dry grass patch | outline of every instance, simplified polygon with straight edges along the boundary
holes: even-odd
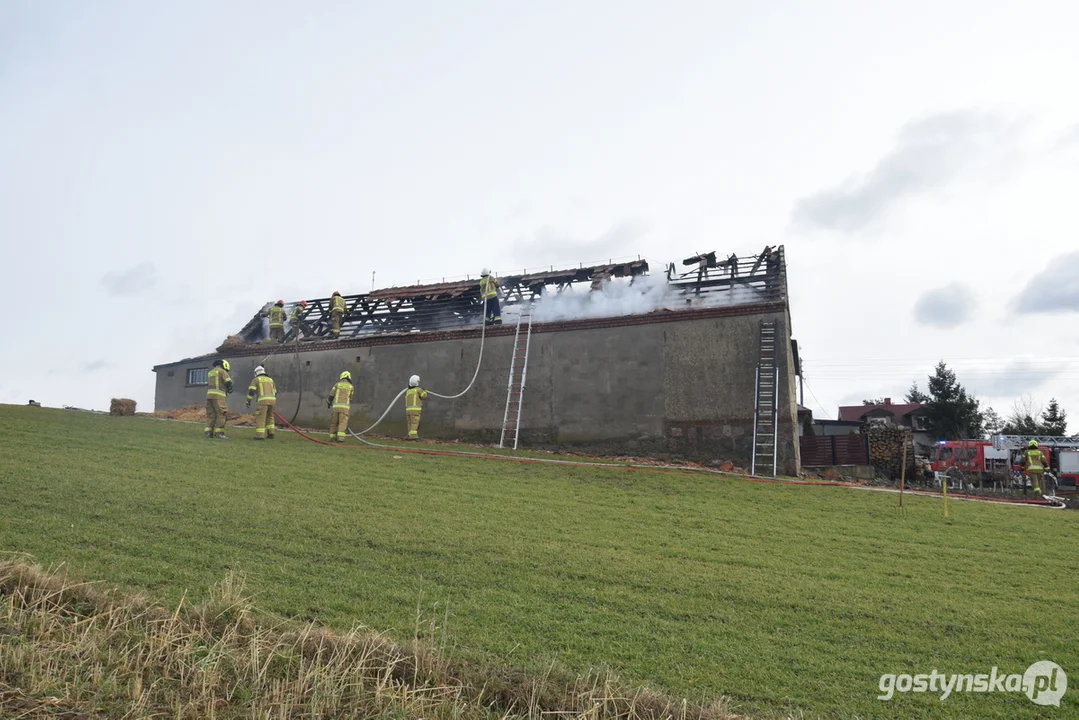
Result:
[[[312,623],[301,625],[257,614],[238,575],[228,575],[200,605],[182,602],[171,612],[137,597],[125,597],[11,560],[0,565],[0,717],[39,718],[166,717],[177,718],[320,718],[393,717],[398,718],[587,717],[596,720],[732,720],[726,704],[702,707],[637,688],[626,688],[610,675],[571,676],[552,671],[542,676],[451,661],[443,650],[415,639],[405,646],[359,628],[337,635]]]

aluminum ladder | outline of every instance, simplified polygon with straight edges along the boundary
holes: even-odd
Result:
[[[505,411],[499,447],[504,447],[509,433],[512,432],[513,440],[513,449],[517,450],[519,435],[524,390],[526,385],[527,365],[530,347],[531,325],[531,308],[522,308],[516,327],[508,384]]]
[[[756,370],[754,413],[753,451],[751,465],[751,474],[757,474],[758,467],[770,468],[771,476],[776,476],[777,464],[778,383],[778,368],[776,362],[776,330],[774,321],[761,321],[760,326],[759,351],[759,359]]]

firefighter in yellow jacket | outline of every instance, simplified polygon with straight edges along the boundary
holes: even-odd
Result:
[[[208,373],[207,379],[208,383],[207,398],[205,436],[209,438],[228,439],[224,432],[227,411],[226,396],[233,391],[233,384],[229,374],[230,365],[227,360],[217,359],[212,364],[212,368]]]
[[[498,293],[499,284],[497,279],[488,269],[484,268],[481,273],[480,288],[480,293],[481,299],[485,304],[485,325],[501,325],[502,321]]]
[[[340,376],[339,380],[333,387],[327,401],[327,405],[332,410],[329,433],[331,441],[344,442],[348,428],[350,408],[353,392],[353,387],[350,371],[343,371]]]
[[[344,299],[338,291],[334,291],[331,297],[331,337],[339,340],[341,327],[346,310],[346,303]]]
[[[1033,486],[1033,492],[1039,494],[1042,492],[1041,485],[1047,463],[1044,453],[1040,450],[1037,441],[1031,440],[1028,444],[1028,449],[1025,454],[1024,459],[1024,466],[1026,473],[1030,478]]]
[[[405,393],[405,402],[408,436],[408,440],[418,440],[418,430],[420,422],[423,402],[428,397],[428,392],[419,387],[420,379],[419,375],[412,375],[409,381],[409,386]]]
[[[261,440],[267,438],[271,439],[275,438],[275,423],[276,387],[273,379],[268,376],[262,366],[257,366],[254,371],[254,377],[248,389],[247,394],[246,406],[250,408],[252,400],[257,397],[256,427],[255,440]]]
[[[307,304],[306,300],[302,300],[293,306],[289,320],[290,328],[294,332],[293,341],[299,341],[301,334],[301,330],[304,335],[309,334],[310,330],[302,320],[306,313]]]
[[[279,300],[268,310],[270,340],[277,342],[282,342],[285,334],[284,328],[286,316],[283,300]]]

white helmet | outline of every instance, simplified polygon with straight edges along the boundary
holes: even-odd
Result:
[[[259,365],[261,366],[257,366],[254,370],[254,374],[257,376],[265,374],[265,370],[263,366]]]
[[[490,271],[488,268],[484,268],[481,272],[481,276],[486,276],[490,275]]]
[[[420,382],[420,376],[416,375],[412,375],[409,380],[409,387],[417,387]]]

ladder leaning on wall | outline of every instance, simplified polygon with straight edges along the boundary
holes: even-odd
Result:
[[[778,368],[776,362],[776,330],[774,321],[760,321],[759,356],[756,372],[755,388],[753,445],[751,467],[751,474],[757,474],[758,464],[763,468],[769,468],[772,476],[776,476],[777,464],[778,379]]]
[[[531,323],[531,307],[523,308],[519,317],[514,338],[513,351],[510,367],[505,411],[499,447],[504,447],[510,432],[513,438],[513,449],[517,449],[518,443],[524,390],[526,385],[527,366],[530,347]]]

